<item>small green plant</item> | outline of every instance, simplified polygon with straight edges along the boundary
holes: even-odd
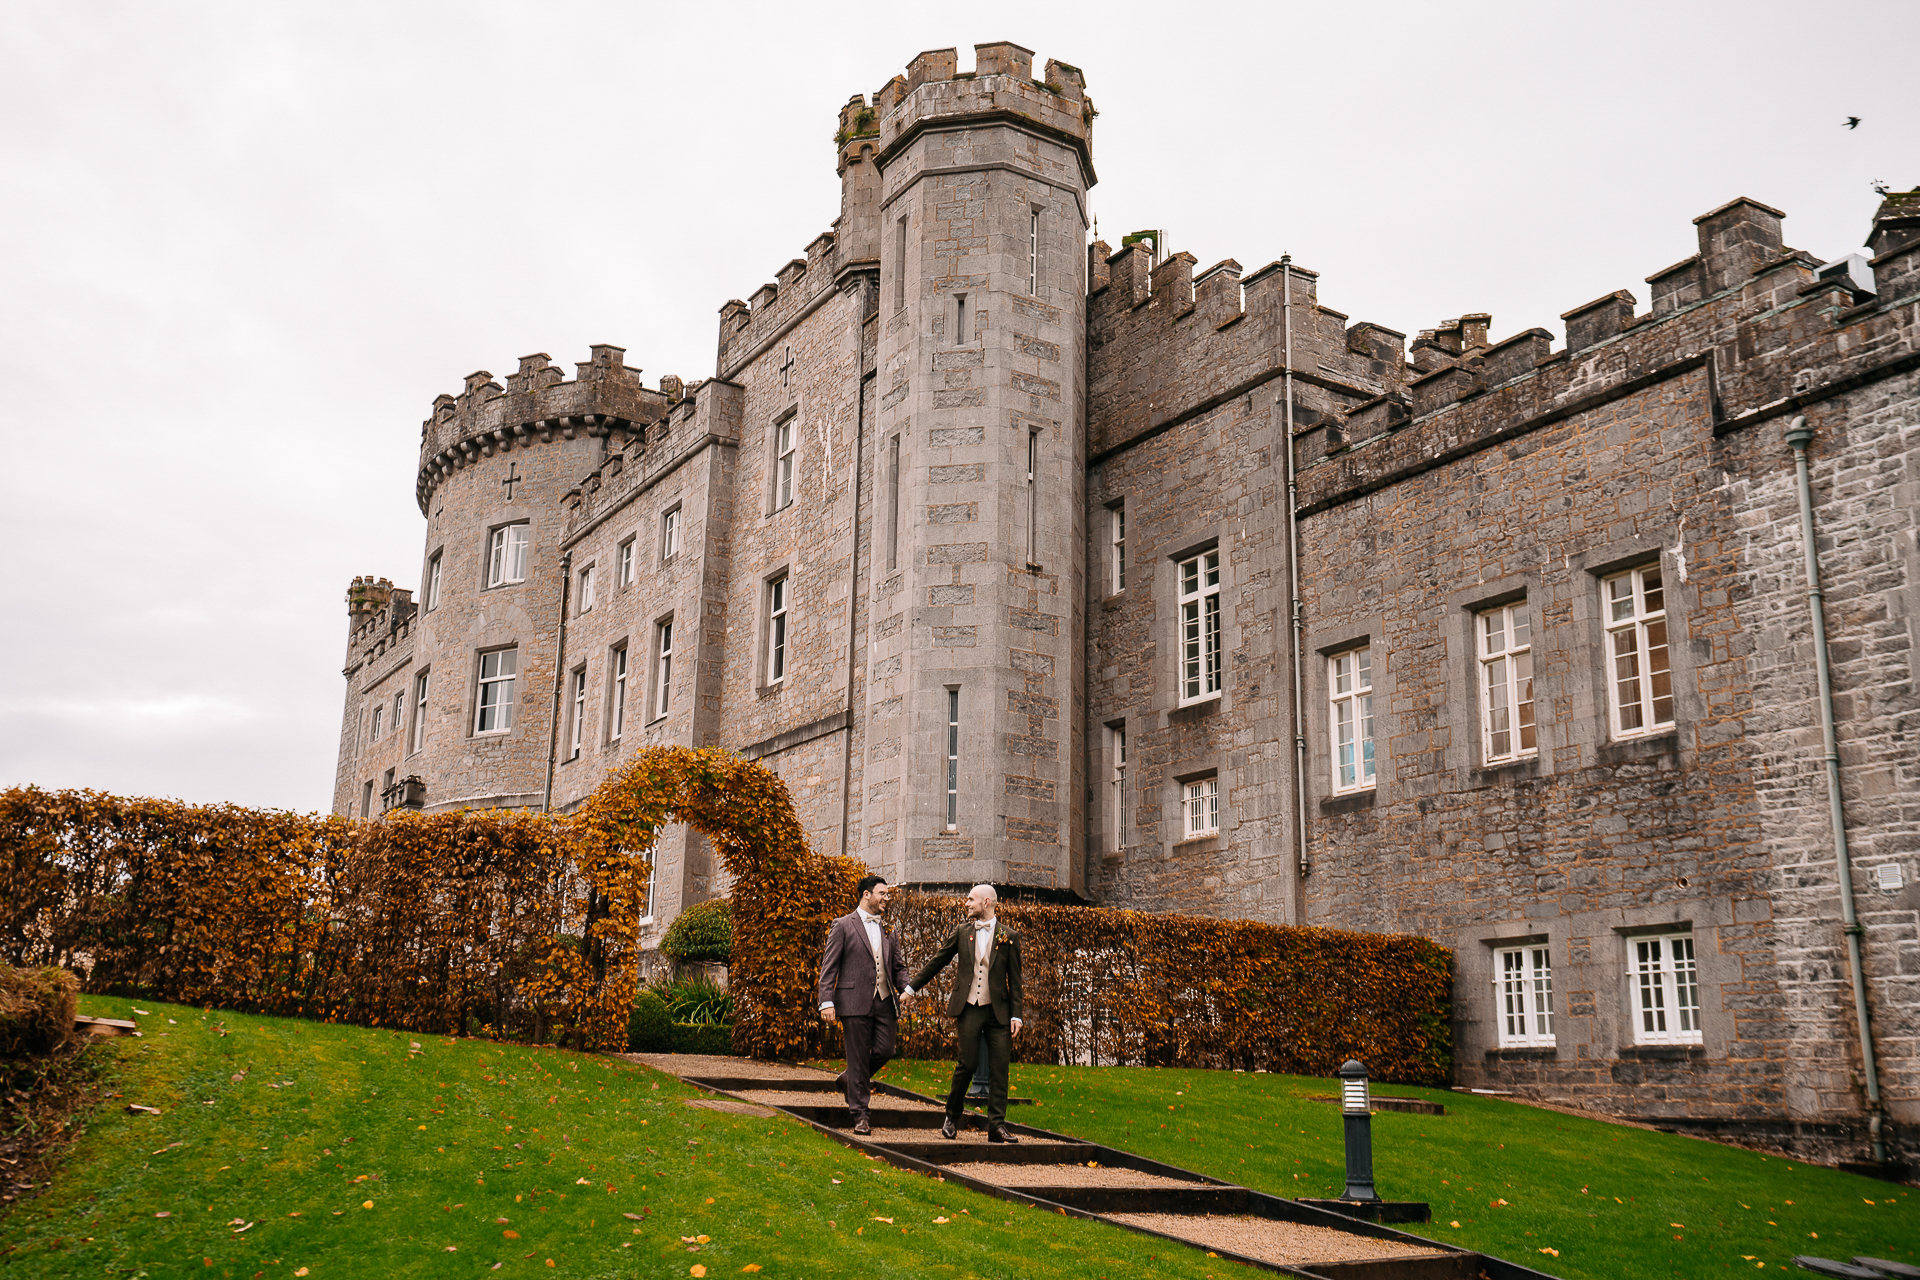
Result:
[[[728,962],[731,956],[733,934],[730,903],[726,898],[716,898],[697,904],[681,913],[667,931],[661,943],[662,950],[679,960]]]
[[[674,1020],[666,1002],[654,991],[644,990],[637,996],[629,1019],[628,1052],[668,1052],[673,1050],[675,1038]]]
[[[730,1026],[733,1020],[733,1002],[731,994],[722,986],[702,978],[680,978],[670,983],[654,987],[652,991],[664,1001],[675,1023],[705,1026]]]

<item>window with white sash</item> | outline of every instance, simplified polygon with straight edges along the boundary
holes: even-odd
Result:
[[[439,606],[440,602],[443,561],[443,553],[437,551],[430,559],[428,570],[425,606],[426,611],[431,612]]]
[[[618,586],[623,588],[631,586],[635,579],[635,538],[630,537],[620,544],[618,559]]]
[[[609,741],[618,741],[624,733],[624,720],[629,690],[629,648],[623,644],[612,651],[610,700]]]
[[[1530,623],[1527,604],[1523,601],[1483,611],[1476,618],[1483,764],[1522,759],[1536,754]]]
[[[1627,937],[1628,970],[1635,1042],[1641,1044],[1698,1044],[1702,1042],[1699,981],[1693,936],[1689,933]]]
[[[1111,849],[1117,851],[1125,848],[1126,828],[1125,816],[1126,800],[1126,776],[1128,747],[1126,726],[1123,722],[1109,726],[1111,769],[1109,806],[1112,828]]]
[[[796,460],[796,419],[791,415],[774,426],[774,458],[772,510],[777,511],[785,508],[793,502]]]
[[[670,619],[656,624],[655,654],[656,666],[655,697],[653,717],[658,718],[667,715],[670,705],[673,670],[673,624]]]
[[[491,536],[488,560],[486,585],[490,588],[525,581],[531,527],[524,522],[495,529]]]
[[[1185,704],[1217,696],[1222,688],[1220,596],[1220,554],[1216,548],[1179,563],[1179,602],[1181,634],[1181,670],[1180,703]]]
[[[415,678],[414,691],[413,716],[408,749],[410,753],[420,751],[425,745],[427,729],[427,710],[430,672],[422,672]]]
[[[663,562],[672,560],[678,555],[680,544],[681,508],[675,507],[665,513],[662,519],[661,542],[661,557]]]
[[[371,725],[369,738],[371,742],[376,742],[380,739],[382,730],[384,705],[377,702],[372,708],[371,717]]]
[[[515,701],[514,693],[517,675],[517,649],[508,648],[481,654],[479,660],[475,726],[475,734],[504,733],[512,729]]]
[[[577,601],[576,614],[585,614],[593,609],[596,599],[595,567],[591,565],[578,571]]]
[[[782,682],[786,674],[789,578],[784,575],[768,581],[768,625],[766,651],[766,684],[770,686]]]
[[[571,725],[569,740],[570,746],[569,759],[577,759],[582,752],[586,703],[587,677],[585,667],[575,669],[572,676]]]
[[[1350,792],[1373,787],[1376,780],[1371,676],[1372,668],[1370,647],[1360,647],[1329,657],[1330,726],[1333,767],[1333,791]]]
[[[1663,582],[1657,563],[1608,578],[1602,582],[1609,662],[1609,700],[1612,733],[1616,738],[1641,736],[1674,724],[1674,703]]]
[[[1555,1045],[1553,983],[1548,947],[1542,945],[1497,949],[1494,953],[1494,979],[1498,1009],[1498,1040],[1501,1047],[1549,1047]]]
[[[1219,783],[1217,776],[1192,781],[1184,784],[1184,838],[1190,839],[1217,834],[1219,827]]]
[[[1126,515],[1124,502],[1114,503],[1110,511],[1110,542],[1111,592],[1118,592],[1126,588]]]

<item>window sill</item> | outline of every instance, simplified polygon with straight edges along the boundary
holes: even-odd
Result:
[[[1111,612],[1119,609],[1124,604],[1126,597],[1126,589],[1122,588],[1105,596],[1100,602],[1103,610]]]
[[[1219,711],[1223,701],[1223,695],[1217,693],[1208,697],[1181,704],[1167,714],[1167,723],[1172,724],[1189,722],[1215,714]]]
[[[1484,1059],[1489,1062],[1506,1061],[1557,1060],[1557,1046],[1512,1046],[1485,1050]]]
[[[1320,802],[1320,811],[1323,816],[1330,816],[1369,809],[1375,805],[1376,791],[1373,787],[1349,793],[1343,793],[1324,798]]]
[[[1655,733],[1631,737],[1612,739],[1599,745],[1596,751],[1597,762],[1604,765],[1640,761],[1663,755],[1677,754],[1679,747],[1679,735],[1677,727],[1670,727]]]
[[[651,729],[656,726],[661,724],[668,718],[668,714],[664,713],[648,721],[643,725],[643,729]]]
[[[1669,1045],[1639,1045],[1623,1047],[1619,1051],[1619,1056],[1622,1060],[1655,1061],[1679,1061],[1704,1060],[1707,1056],[1704,1048],[1700,1045],[1673,1044]]]
[[[777,695],[784,689],[784,681],[756,687],[756,697],[763,699]]]
[[[1508,779],[1539,776],[1541,759],[1537,752],[1530,755],[1504,759],[1477,766],[1472,770],[1475,780],[1484,783],[1497,782]]]
[[[1171,846],[1174,853],[1189,853],[1202,852],[1217,846],[1219,841],[1219,832],[1214,832],[1193,836],[1176,842]]]

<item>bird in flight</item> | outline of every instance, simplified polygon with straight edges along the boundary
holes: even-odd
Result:
[[[1849,116],[1845,122],[1845,128],[1854,129],[1861,123],[1861,118],[1856,116]]]

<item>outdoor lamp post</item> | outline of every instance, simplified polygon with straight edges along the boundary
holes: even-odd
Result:
[[[1347,1185],[1342,1200],[1371,1202],[1379,1199],[1375,1189],[1371,1145],[1371,1115],[1367,1068],[1358,1060],[1348,1060],[1338,1071],[1342,1086],[1342,1104],[1347,1170]]]

